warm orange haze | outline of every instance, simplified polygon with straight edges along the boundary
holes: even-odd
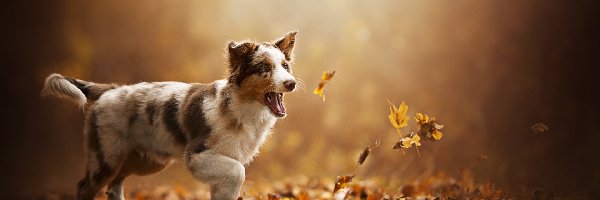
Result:
[[[589,3],[550,2],[534,0],[512,2],[464,0],[448,2],[437,1],[172,1],[57,0],[29,5],[14,5],[30,17],[14,18],[9,35],[6,81],[12,95],[4,109],[4,128],[1,197],[27,198],[74,193],[77,183],[84,173],[83,115],[80,109],[61,99],[39,97],[44,78],[52,72],[94,82],[131,84],[141,82],[172,81],[208,83],[225,77],[227,69],[225,55],[227,42],[243,40],[266,41],[279,37],[289,31],[298,30],[293,71],[299,82],[297,91],[285,95],[287,117],[277,122],[272,134],[260,149],[260,155],[246,167],[246,180],[242,190],[248,198],[260,193],[265,197],[286,182],[317,180],[332,188],[336,177],[355,173],[354,182],[374,185],[390,194],[416,193],[404,186],[431,181],[463,181],[467,175],[477,185],[492,184],[507,196],[538,191],[542,194],[565,198],[592,199],[600,197],[600,168],[597,123],[598,84],[592,69],[598,67],[599,36],[596,6]],[[167,169],[153,175],[126,179],[125,191],[154,190],[161,187],[189,192],[207,191],[207,186],[195,180],[178,160]],[[399,131],[406,135],[421,128],[415,120],[417,113],[427,114],[444,128],[429,133],[430,139],[421,137],[421,147],[392,149],[401,137],[390,121],[390,103],[397,106],[404,101],[408,107],[408,124]],[[325,101],[313,92],[322,80],[323,71],[336,73],[324,86]],[[373,146],[379,138],[381,144],[371,149],[364,163],[357,168],[357,159],[366,147]]]

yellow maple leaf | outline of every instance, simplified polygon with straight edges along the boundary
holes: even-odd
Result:
[[[440,131],[436,129],[436,130],[433,131],[431,135],[432,135],[432,136],[435,140],[439,140],[443,137],[443,133]]]
[[[406,116],[406,115],[408,108],[404,101],[397,107],[390,102],[388,101],[390,105],[389,110],[390,108],[390,113],[388,116],[390,122],[395,129],[400,133],[400,128],[406,127],[408,124],[408,116]]]
[[[323,93],[324,87],[327,82],[332,79],[335,74],[335,70],[334,70],[331,72],[324,71],[322,75],[321,80],[317,87],[317,88],[314,89],[313,93],[318,95],[321,97],[322,101],[325,101],[324,95]]]

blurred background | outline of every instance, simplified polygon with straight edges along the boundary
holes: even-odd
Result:
[[[292,30],[299,30],[295,51],[294,74],[304,82],[301,89],[285,97],[289,116],[277,123],[274,133],[261,149],[261,154],[247,168],[247,183],[260,180],[277,180],[296,175],[331,178],[353,172],[357,157],[363,148],[381,138],[382,143],[358,170],[359,177],[378,179],[382,185],[393,189],[395,185],[440,173],[456,177],[465,169],[473,171],[476,182],[489,182],[512,191],[539,189],[559,194],[583,193],[600,195],[600,138],[597,128],[599,92],[595,68],[599,66],[600,36],[597,9],[593,2],[566,2],[535,0],[515,1],[483,1],[469,0],[447,1],[249,1],[237,0],[215,1],[181,1],[55,0],[51,1],[22,1],[10,3],[2,8],[3,67],[2,78],[2,127],[0,175],[3,197],[27,197],[52,192],[72,192],[84,173],[83,134],[83,113],[72,103],[58,99],[38,97],[45,77],[54,72],[86,80],[127,84],[156,81],[208,82],[225,77],[224,44],[229,40],[271,41]],[[404,100],[408,105],[410,116],[419,111],[433,116],[445,126],[442,141],[425,143],[419,148],[421,157],[411,148],[404,153],[390,149],[400,137],[387,120],[388,100],[397,104]],[[201,187],[179,162],[155,175],[127,179],[127,188],[148,188],[173,184],[191,188]],[[326,102],[312,93],[323,71],[334,69],[338,72],[325,88]],[[540,135],[534,135],[529,127],[538,122],[546,123],[550,129]],[[409,130],[417,127],[411,118]]]

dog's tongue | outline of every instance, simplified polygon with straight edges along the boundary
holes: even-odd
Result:
[[[280,93],[268,92],[270,93],[265,94],[265,102],[269,108],[272,112],[274,114],[277,116],[281,117],[285,116],[286,112],[284,105],[283,107],[282,98],[282,94]]]

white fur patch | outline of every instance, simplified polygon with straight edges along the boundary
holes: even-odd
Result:
[[[68,99],[78,104],[79,108],[83,108],[87,102],[87,99],[80,89],[68,81],[61,75],[56,73],[49,75],[46,79],[45,84],[41,94],[43,96],[55,95],[64,98]]]
[[[275,65],[274,69],[272,72],[272,81],[275,85],[275,92],[282,93],[287,91],[284,85],[284,82],[290,80],[295,81],[295,77],[291,73],[284,69],[281,62],[285,59],[285,55],[278,49],[274,47],[266,46],[261,45],[257,51],[256,55],[266,55],[272,60]]]

